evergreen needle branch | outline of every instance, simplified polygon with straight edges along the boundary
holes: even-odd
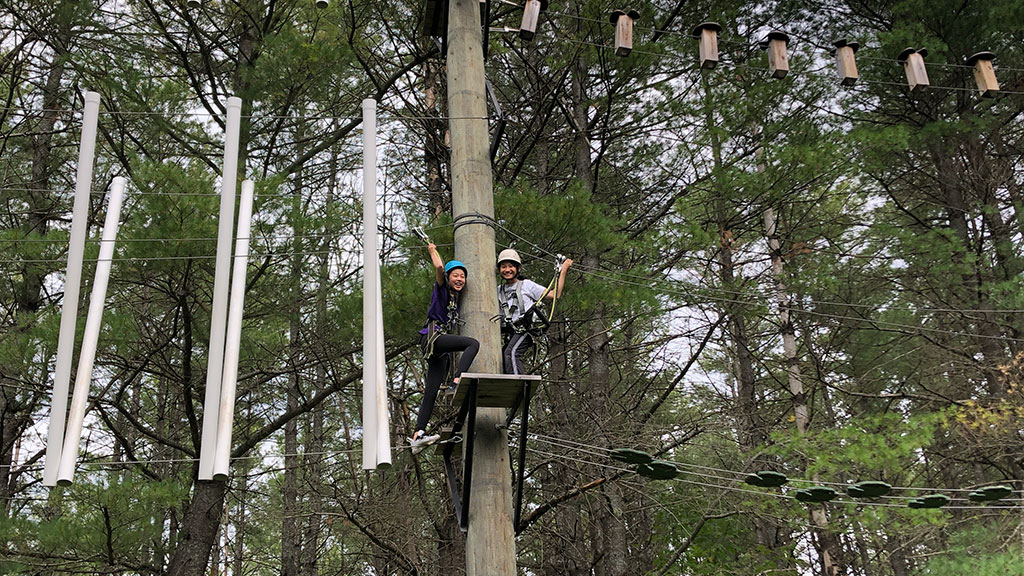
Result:
[[[678,559],[686,552],[694,540],[698,535],[708,520],[724,519],[732,516],[738,514],[738,511],[731,512],[715,515],[704,515],[693,528],[690,535],[683,540],[678,546],[675,552],[662,568],[655,576],[665,576]]]
[[[281,173],[286,174],[292,174],[299,170],[307,161],[324,151],[349,134],[357,127],[363,125],[361,116],[351,120],[325,139],[320,144],[308,148],[304,153],[297,156]],[[438,50],[434,47],[418,55],[403,66],[393,72],[390,76],[380,83],[375,82],[377,90],[373,99],[380,101],[397,82],[401,78],[410,71],[415,69],[436,54]]]
[[[113,405],[122,416],[143,435],[151,439],[160,444],[167,446],[191,457],[195,457],[196,454],[194,450],[182,444],[173,441],[152,431],[135,416],[128,408],[117,402],[108,402]],[[99,407],[99,402],[94,401],[93,407]],[[116,431],[111,426],[111,432],[117,435]]]

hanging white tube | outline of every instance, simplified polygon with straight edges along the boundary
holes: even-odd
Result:
[[[58,485],[66,486],[71,484],[77,461],[85,413],[87,408],[89,391],[105,303],[107,287],[112,265],[122,203],[126,182],[123,177],[115,177],[112,183],[91,295],[83,339],[80,352],[71,406],[67,422],[67,429],[63,444],[57,480]]]
[[[362,104],[363,118],[363,269],[364,273],[363,302],[363,470],[373,470],[379,465],[391,465],[390,440],[385,379],[381,289],[378,250],[376,200],[376,102],[372,99],[365,99]]]
[[[43,479],[43,486],[56,486],[62,450],[74,345],[86,232],[96,138],[100,97],[97,92],[85,92],[84,99],[85,103],[69,244],[67,269],[65,275],[62,308],[52,394]]]
[[[375,101],[370,98],[362,101],[363,125],[363,335],[363,374],[362,409],[363,421],[362,440],[363,470],[374,470],[377,466],[377,445],[380,425],[378,421],[376,380],[376,332],[374,319],[376,314],[375,293],[378,285],[375,279],[378,265],[376,229],[375,110]]]
[[[234,206],[237,175],[242,100],[236,96],[227,100],[227,112],[217,247],[211,318],[211,328],[204,403],[203,421],[198,479],[211,480],[214,476],[214,461],[217,442],[218,419],[220,410],[221,380],[223,365],[231,255],[232,232],[234,228]]]
[[[377,413],[376,419],[378,438],[376,444],[377,454],[376,458],[378,467],[391,466],[390,423],[388,415],[388,404],[383,322],[381,280],[379,272],[377,276],[376,305],[376,354],[375,358],[376,366],[376,401],[375,405]]]
[[[223,360],[223,375],[221,380],[213,475],[213,480],[227,480],[229,471],[231,442],[238,367],[246,282],[247,264],[254,190],[253,180],[244,180],[242,184],[239,209],[237,238],[232,272],[230,302]]]

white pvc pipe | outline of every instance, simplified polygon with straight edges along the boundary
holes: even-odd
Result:
[[[242,100],[236,96],[227,100],[227,112],[218,233],[211,319],[211,327],[204,407],[198,478],[202,480],[213,480],[221,392],[229,282],[230,277],[232,232],[234,228],[234,207],[237,172]]]
[[[382,311],[378,249],[376,199],[376,102],[371,98],[362,101],[363,123],[363,269],[364,275],[363,296],[363,470],[374,470],[378,465],[391,465],[389,427],[385,383]]]
[[[49,420],[43,479],[43,486],[56,486],[65,430],[65,421],[74,345],[86,232],[96,138],[100,97],[98,93],[89,91],[84,94],[85,103],[69,244],[67,269],[65,274],[63,299]]]
[[[231,290],[226,339],[223,360],[223,373],[221,384],[213,474],[213,480],[224,480],[228,478],[234,409],[245,293],[248,253],[254,190],[253,180],[244,180],[242,184],[238,220],[238,228],[231,282]]]
[[[376,331],[375,327],[376,301],[378,256],[376,230],[376,196],[375,101],[371,99],[364,99],[362,103],[363,137],[363,346],[363,370],[362,411],[363,421],[362,440],[363,470],[372,470],[377,468],[377,444],[380,425],[378,421],[377,394]]]
[[[88,402],[88,397],[105,303],[107,286],[111,270],[126,180],[121,177],[115,177],[112,183],[92,290],[76,376],[70,411],[68,417],[66,434],[64,439],[57,480],[58,485],[66,486],[72,483],[81,437],[84,418]]]
[[[377,277],[376,304],[376,354],[375,358],[376,368],[376,407],[377,415],[376,419],[378,436],[376,444],[376,460],[378,466],[391,466],[390,421],[388,415],[388,400],[386,384],[387,380],[386,370],[383,324],[381,280],[379,273]]]

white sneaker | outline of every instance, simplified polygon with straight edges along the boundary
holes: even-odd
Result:
[[[422,451],[425,447],[433,444],[440,440],[440,435],[436,434],[430,435],[424,434],[416,438],[407,438],[411,447],[412,454],[417,454]]]

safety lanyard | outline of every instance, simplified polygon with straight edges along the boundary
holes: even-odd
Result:
[[[499,302],[501,306],[502,317],[507,324],[513,322],[513,306],[510,300],[510,296],[507,290],[507,284],[499,287]],[[524,317],[526,312],[523,308],[523,299],[522,292],[523,280],[518,280],[515,285],[514,297],[515,299],[515,308],[521,312]]]

